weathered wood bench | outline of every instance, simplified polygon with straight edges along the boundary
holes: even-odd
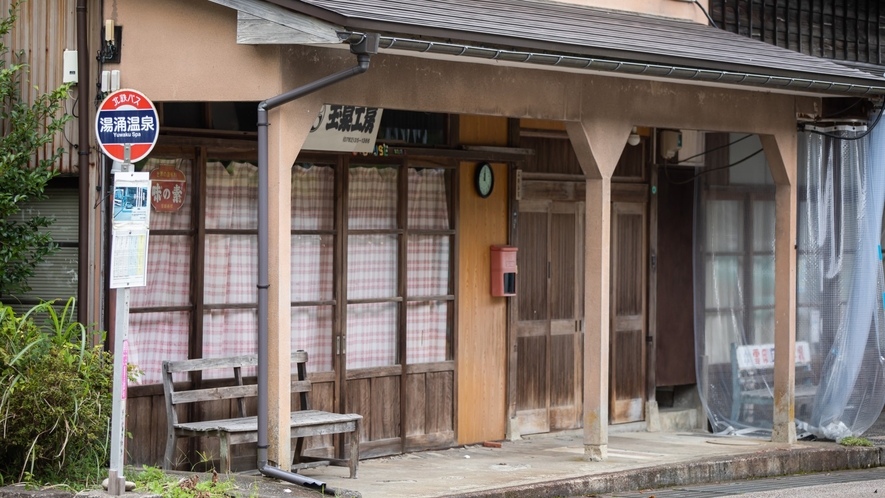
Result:
[[[732,380],[732,407],[731,420],[736,421],[746,405],[762,406],[773,405],[774,375],[774,344],[738,346],[732,343],[731,354]],[[813,382],[810,347],[806,341],[797,341],[795,357],[795,407],[806,406],[813,404],[817,389]]]
[[[167,443],[163,466],[167,470],[172,468],[178,437],[218,437],[220,442],[220,470],[229,474],[231,459],[230,446],[237,444],[257,442],[257,417],[245,415],[245,398],[257,397],[257,384],[243,384],[242,368],[257,365],[257,355],[175,361],[163,361],[162,370],[168,426]],[[362,416],[357,414],[339,414],[309,409],[308,394],[311,388],[310,381],[306,379],[307,352],[297,351],[292,354],[291,362],[297,365],[298,376],[291,381],[291,392],[299,392],[302,410],[292,412],[290,418],[291,438],[297,438],[293,470],[324,465],[349,466],[351,479],[357,477]],[[189,422],[179,422],[176,406],[184,404],[217,400],[236,400],[239,417],[235,418]],[[304,437],[350,432],[350,454],[348,459],[319,459],[303,455]],[[176,390],[172,378],[175,373],[210,370],[211,369],[233,369],[235,385],[230,386],[183,390]]]

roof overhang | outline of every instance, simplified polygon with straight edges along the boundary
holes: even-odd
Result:
[[[735,87],[801,95],[879,97],[885,95],[885,80],[877,75],[825,59],[809,56],[693,22],[538,0],[510,0],[505,8],[496,0],[210,0],[238,11],[238,43],[306,44],[336,47],[351,32],[380,32],[382,49],[394,53],[433,58],[454,59],[492,64],[573,72],[592,72],[632,78],[677,81],[710,86]]]

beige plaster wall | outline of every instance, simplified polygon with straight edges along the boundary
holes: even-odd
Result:
[[[590,119],[626,121],[640,126],[770,134],[785,130],[795,131],[795,114],[797,103],[807,99],[762,91],[724,88],[586,74],[581,74],[389,55],[373,56],[369,70],[364,74],[325,89],[311,96],[318,101],[399,109],[563,121]],[[355,64],[355,57],[344,50],[293,46],[288,52],[283,78],[285,88],[293,88]]]
[[[564,3],[570,3],[616,10],[623,10],[661,16],[685,19],[700,23],[707,24],[708,20],[699,7],[687,2],[676,0],[555,0]],[[709,11],[708,0],[698,0],[703,7]]]
[[[280,93],[279,69],[280,61],[280,49],[275,46],[236,45],[236,11],[202,0],[110,0],[105,2],[104,17],[123,27],[121,64],[105,64],[104,70],[120,69],[121,73],[121,86],[139,90],[155,101],[248,100],[258,101]]]

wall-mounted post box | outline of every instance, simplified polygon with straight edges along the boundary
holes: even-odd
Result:
[[[491,248],[491,295],[503,297],[516,295],[517,253],[518,247],[508,246],[493,245]]]

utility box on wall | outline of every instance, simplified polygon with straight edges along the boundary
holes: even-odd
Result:
[[[491,248],[491,295],[499,297],[516,296],[517,255],[518,247],[494,245]]]

